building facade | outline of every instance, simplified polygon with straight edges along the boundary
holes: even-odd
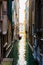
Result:
[[[30,10],[29,15],[30,19],[29,17],[30,20],[28,21],[30,22],[29,25],[30,26],[29,29],[30,27],[29,33],[30,31],[29,36],[30,34],[29,40],[30,38],[31,43],[30,43],[33,49],[33,55],[34,59],[38,61],[39,65],[43,65],[43,43],[42,45],[43,41],[43,25],[42,21],[43,21],[42,17],[43,17],[42,13],[43,9],[43,5],[42,7],[43,1],[41,0],[30,0],[29,7],[29,12]]]
[[[8,57],[9,53],[10,53],[13,46],[12,45],[12,31],[11,33],[12,29],[12,0],[10,0],[10,2],[6,0],[1,0],[0,3],[0,58],[3,58]]]
[[[29,0],[27,0],[25,4],[26,4],[25,13],[26,24],[26,28],[27,38],[29,38]]]
[[[18,39],[19,29],[19,0],[14,0],[12,5],[13,7],[12,18],[12,19],[14,23],[14,40],[17,40]]]

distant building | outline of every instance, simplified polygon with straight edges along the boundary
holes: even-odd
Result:
[[[18,39],[19,27],[19,0],[15,0],[11,3],[13,3],[12,6],[12,20],[14,23],[14,39],[17,40]]]
[[[27,0],[25,4],[25,8],[26,6],[25,11],[25,12],[26,24],[26,32],[28,37],[29,33],[28,35],[29,31],[29,0]]]

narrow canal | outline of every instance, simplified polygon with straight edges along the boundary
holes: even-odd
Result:
[[[27,42],[25,37],[23,35],[21,39],[22,40],[17,41],[13,44],[13,48],[12,51],[9,56],[11,59],[13,56],[13,61],[12,65],[37,65],[39,64],[35,61],[34,60],[32,54],[32,52],[28,44],[28,42]]]

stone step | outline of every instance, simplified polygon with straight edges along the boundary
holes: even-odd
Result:
[[[12,65],[13,58],[4,58],[0,65]]]

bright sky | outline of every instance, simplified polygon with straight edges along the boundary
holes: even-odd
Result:
[[[24,12],[25,8],[25,4],[26,0],[19,0],[20,5],[19,14],[19,22],[23,22],[25,17],[25,13]]]
[[[25,29],[25,24],[24,26],[25,16],[25,11],[24,13],[25,9],[25,4],[26,0],[19,0],[20,5],[18,6],[20,6],[19,13],[19,20],[20,26],[19,27],[20,37],[23,33],[24,35]],[[21,25],[22,22],[23,25]],[[22,33],[21,34],[21,32],[22,32]]]

